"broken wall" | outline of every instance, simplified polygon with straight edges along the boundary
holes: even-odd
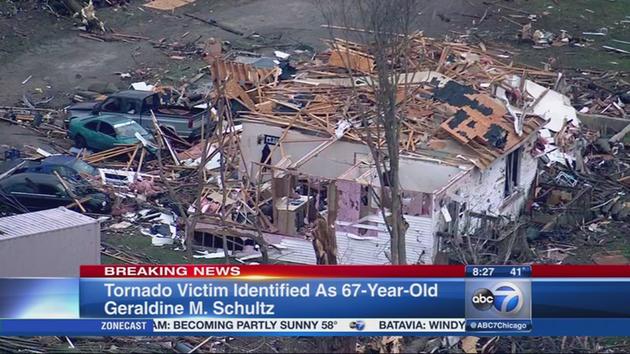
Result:
[[[369,148],[362,144],[343,141],[337,141],[321,152],[298,169],[300,173],[325,178],[334,179],[350,168],[360,156],[364,156],[369,153]],[[281,148],[274,149],[277,145],[277,141],[283,134],[284,128],[276,126],[245,121],[243,125],[243,131],[241,135],[241,148],[244,156],[244,160],[247,165],[242,167],[252,172],[250,161],[260,162],[266,145],[272,154],[271,165],[275,164],[282,159]],[[283,149],[286,156],[290,156],[291,161],[295,162],[328,139],[327,137],[304,134],[294,130],[289,130],[283,139]]]
[[[339,180],[335,183],[337,192],[337,222],[356,222],[360,220],[362,216],[370,213],[370,197],[366,191],[366,187],[354,181]],[[337,231],[352,233],[352,234],[366,236],[368,235],[373,236],[374,234],[373,230],[360,230],[356,227],[345,225],[336,225]]]
[[[401,162],[401,182],[406,190],[402,192],[403,213],[409,227],[405,236],[409,264],[432,264],[437,248],[437,239],[435,235],[435,220],[432,214],[433,192],[468,172],[456,167],[416,159],[404,158]],[[337,180],[338,198],[338,213],[336,223],[337,246],[340,262],[347,264],[390,264],[390,238],[378,207],[372,202],[370,194],[364,193],[364,186],[354,181]],[[374,174],[369,181],[379,186],[379,179]],[[366,216],[366,211],[372,213]],[[417,190],[408,190],[413,187]]]
[[[431,194],[437,190],[447,185],[451,180],[456,178],[464,172],[461,168],[448,165],[406,157],[401,157],[399,165],[400,174],[400,183],[403,190],[410,191],[414,191],[427,193]]]
[[[417,216],[431,216],[432,210],[432,195],[428,193],[409,191],[402,191],[402,211],[404,215]]]
[[[468,166],[462,166],[462,168],[433,161],[428,161],[407,156],[401,156],[399,163],[399,176],[401,189],[411,192],[419,192],[431,194],[447,185],[453,180],[466,173],[469,168]],[[380,182],[376,170],[373,168],[371,173],[366,175],[363,182],[372,184],[380,188]]]
[[[518,177],[517,192],[507,197],[504,196],[504,185],[506,177],[506,163],[507,155],[496,160],[484,170],[475,169],[441,193],[435,196],[433,211],[436,218],[436,230],[446,230],[446,221],[440,210],[443,206],[448,206],[449,202],[454,201],[461,204],[465,203],[465,210],[493,215],[501,215],[513,217],[518,216],[524,206],[531,189],[532,184],[536,177],[538,164],[531,152],[537,135],[533,134],[522,146]]]

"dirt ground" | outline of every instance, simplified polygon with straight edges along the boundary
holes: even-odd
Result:
[[[127,87],[132,80],[121,80],[117,73],[131,72],[136,69],[161,71],[164,75],[175,80],[196,75],[200,64],[188,60],[174,61],[146,40],[132,43],[118,42],[100,42],[80,37],[72,19],[58,18],[43,10],[25,6],[25,10],[11,17],[0,17],[0,79],[0,104],[9,105],[20,103],[24,92],[30,96],[55,97],[50,104],[55,107],[62,107],[70,103],[69,96],[78,88],[85,89],[94,84],[110,83],[122,88]],[[197,39],[202,42],[211,36],[239,45],[239,38],[235,35],[183,15],[189,13],[205,18],[210,17],[246,33],[255,32],[266,38],[276,38],[275,43],[302,45],[318,49],[322,47],[321,39],[329,37],[329,31],[320,26],[324,21],[321,14],[321,2],[306,0],[226,0],[212,1],[200,0],[171,12],[150,9],[142,6],[145,0],[132,0],[130,6],[123,9],[109,8],[98,9],[97,14],[107,26],[120,33],[144,36],[154,40],[165,38],[167,42],[185,42]],[[456,15],[461,12],[478,16],[486,7],[459,0],[428,0],[421,6],[420,22],[424,31],[430,35],[440,35],[451,30],[461,30],[470,23],[470,18]],[[265,50],[273,50],[275,46],[271,45]]]
[[[138,68],[150,77],[173,82],[196,75],[203,63],[197,59],[172,60],[148,40],[133,42],[100,42],[80,37],[73,19],[55,16],[36,5],[36,0],[19,1],[22,10],[13,14],[0,4],[0,105],[20,105],[24,94],[34,101],[54,97],[48,106],[58,108],[67,105],[75,90],[103,84],[124,89],[138,78],[122,79],[116,73],[133,73]],[[497,1],[495,6],[484,0],[423,0],[418,17],[421,29],[429,36],[456,36],[470,33],[479,40],[489,43],[498,42],[509,47],[519,61],[538,66],[551,62],[557,68],[591,68],[630,71],[630,56],[605,51],[600,46],[609,45],[630,51],[630,46],[612,40],[630,41],[630,1],[589,0],[560,1],[557,5],[553,0],[527,0]],[[322,49],[321,39],[329,37],[329,31],[320,26],[326,22],[321,14],[326,1],[300,0],[200,0],[171,12],[144,8],[145,0],[132,0],[128,7],[98,9],[97,13],[107,26],[117,32],[147,37],[155,41],[163,39],[168,43],[202,42],[212,37],[228,41],[236,48],[249,49],[241,37],[183,15],[187,13],[204,18],[212,18],[247,34],[256,33],[268,40],[259,51],[268,52],[291,45],[295,47]],[[606,27],[610,34],[605,37],[588,37],[589,47],[554,47],[540,50],[532,49],[531,43],[519,43],[514,35],[522,23],[528,23],[527,14],[536,14],[535,29],[557,33],[562,29],[573,35]]]

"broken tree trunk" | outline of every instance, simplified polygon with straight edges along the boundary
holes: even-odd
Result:
[[[323,264],[328,265],[333,264],[337,264],[336,255],[336,242],[334,232],[327,224],[326,220],[322,217],[318,217],[315,223],[315,228],[313,234],[313,245],[317,262],[317,264]]]
[[[334,224],[336,220],[337,214],[336,187],[334,183],[331,183],[328,187],[328,207],[327,220],[318,215],[313,232],[313,245],[316,257],[317,264],[324,265],[337,264],[337,251],[336,236]]]
[[[313,233],[313,245],[318,265],[326,265],[337,264],[337,251],[336,234],[334,225],[337,217],[337,191],[334,182],[329,184],[328,189],[328,211],[326,220],[318,214]],[[356,352],[356,340],[352,337],[330,337],[328,338],[323,338],[319,342],[320,352],[325,353],[347,353]]]

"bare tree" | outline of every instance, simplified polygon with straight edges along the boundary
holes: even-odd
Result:
[[[365,128],[364,139],[370,149],[381,187],[377,197],[383,218],[391,238],[391,264],[406,264],[405,234],[407,226],[402,214],[401,189],[399,175],[400,129],[404,115],[406,98],[411,92],[409,72],[416,71],[409,56],[417,12],[417,0],[342,0],[332,1],[323,7],[323,14],[331,30],[330,34],[333,41],[333,50],[338,53],[350,75],[354,76],[358,74],[370,76],[365,82],[374,96],[374,107],[367,108],[363,103],[354,79],[349,81],[356,92],[354,105],[362,119],[362,124]],[[364,65],[358,65],[355,54],[356,50],[351,47],[356,44],[366,49],[373,67],[366,70]],[[354,42],[335,40],[335,31],[341,32],[344,37]]]
[[[213,132],[208,124],[212,118],[212,110],[208,110],[208,115],[209,119],[203,119],[201,124],[201,155],[199,160],[199,164],[193,173],[193,177],[195,181],[193,196],[192,213],[187,213],[185,206],[187,204],[173,186],[165,174],[166,169],[163,162],[162,153],[165,144],[164,137],[153,114],[155,128],[158,133],[158,147],[156,155],[157,159],[160,177],[167,189],[169,196],[175,203],[185,226],[184,240],[189,260],[193,262],[193,243],[195,230],[198,222],[202,215],[202,201],[204,197],[204,191],[208,183],[206,166],[215,154],[224,154],[223,119],[225,112],[228,107],[224,104],[223,89],[223,85],[218,85],[217,90],[218,94],[214,103],[210,98],[206,96],[206,102],[209,107],[219,107],[215,117],[219,123],[217,128]],[[223,198],[220,212],[223,213],[224,209],[227,190],[225,184],[225,177],[224,173],[223,156],[221,156],[221,160],[220,187],[222,191]],[[210,148],[213,140],[217,140],[220,146],[210,154]],[[224,235],[224,249],[227,258],[228,252],[226,239]]]
[[[210,143],[210,135],[206,130],[202,129],[202,150],[199,165],[193,174],[196,180],[193,203],[193,207],[194,211],[189,215],[187,212],[185,205],[187,205],[186,200],[177,192],[167,176],[162,154],[164,143],[161,134],[158,134],[158,148],[156,152],[156,158],[158,165],[158,170],[161,180],[165,186],[170,199],[174,202],[178,209],[179,214],[185,226],[184,233],[184,244],[186,248],[188,258],[191,263],[194,259],[193,254],[193,243],[195,228],[198,221],[201,215],[201,204],[203,192],[206,182],[204,170],[209,158],[207,154]],[[159,133],[159,127],[156,128]]]
[[[218,124],[213,132],[205,120],[202,120],[201,133],[201,153],[199,164],[192,174],[194,182],[194,190],[192,194],[193,201],[191,205],[193,210],[190,214],[185,208],[186,202],[176,190],[165,174],[166,170],[162,156],[162,151],[165,142],[155,119],[154,120],[158,134],[158,149],[156,154],[160,177],[165,185],[170,198],[174,201],[177,206],[185,227],[184,240],[190,261],[193,262],[192,246],[196,227],[203,215],[202,208],[202,201],[205,197],[204,191],[209,185],[206,166],[218,153],[220,164],[217,186],[221,193],[221,205],[217,212],[219,216],[219,222],[223,228],[230,228],[225,222],[228,218],[227,201],[229,189],[228,183],[229,177],[226,171],[235,165],[234,158],[242,157],[242,153],[239,149],[238,154],[230,150],[236,139],[234,124],[230,111],[229,102],[225,95],[225,83],[219,79],[215,79],[216,98],[213,102],[207,98],[208,107],[217,107],[215,118]],[[243,236],[252,239],[259,245],[263,263],[268,263],[268,245],[264,238],[259,224],[257,220],[253,223],[256,231],[256,235],[248,234]],[[228,261],[228,248],[227,235],[222,233],[223,245],[226,257],[226,264]],[[248,175],[244,177],[241,184],[245,189],[251,181]],[[212,114],[210,109],[207,114]],[[215,141],[217,146],[212,146]]]

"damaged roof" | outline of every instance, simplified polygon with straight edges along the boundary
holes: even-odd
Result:
[[[434,70],[398,74],[402,76],[397,103],[404,115],[400,131],[400,153],[418,156],[437,149],[434,140],[452,139],[463,147],[452,150],[438,150],[442,154],[450,154],[451,159],[470,162],[482,169],[520,145],[547,122],[542,117],[527,115],[522,124],[522,134],[517,134],[513,117],[506,107],[506,103],[494,98],[487,92],[482,92],[471,85],[462,83]],[[242,90],[226,90],[229,97],[240,102],[249,110],[241,113],[241,117],[270,124],[316,132],[364,143],[369,135],[382,146],[384,142],[383,132],[371,128],[376,115],[376,99],[368,83],[371,79],[364,67],[358,68],[351,74],[340,70],[338,61],[333,51],[327,54],[299,65],[295,79],[258,85],[250,94],[244,95],[247,87]],[[221,66],[225,76],[240,77],[244,64],[239,64],[239,71],[229,64]],[[350,52],[354,55],[361,55],[361,48],[355,45]],[[405,90],[413,94],[404,95]]]
[[[449,110],[454,111],[454,114],[439,126],[451,137],[475,151],[479,156],[481,166],[486,166],[494,160],[515,148],[534,132],[543,126],[546,122],[543,118],[534,115],[526,116],[523,125],[523,134],[519,135],[514,128],[514,121],[509,115],[504,103],[498,101],[488,95],[477,91],[469,86],[450,80],[444,86],[433,89],[433,98],[437,101],[445,104]]]

